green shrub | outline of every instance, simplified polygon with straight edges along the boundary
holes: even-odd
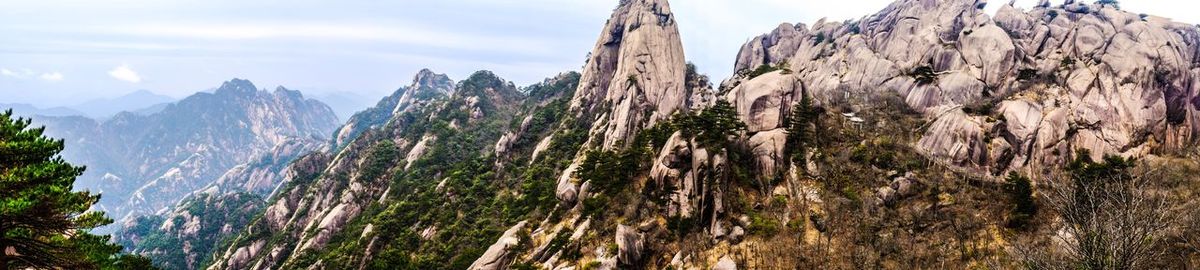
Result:
[[[964,105],[963,106],[962,111],[968,115],[985,116],[990,115],[994,112],[996,104],[991,101],[991,99],[984,99]]]
[[[691,113],[676,114],[672,119],[673,124],[681,131],[683,136],[689,138],[694,138],[703,147],[713,150],[718,150],[725,149],[728,145],[731,136],[736,135],[739,131],[744,131],[748,128],[738,117],[737,111],[728,101],[722,100],[718,100],[714,106],[702,110],[699,114]]]
[[[740,73],[741,77],[749,79],[753,79],[759,76],[772,72],[782,70],[784,74],[790,74],[791,72],[790,68],[788,68],[786,63],[780,63],[778,64],[764,64],[760,65],[754,69],[750,70],[744,70]]]
[[[1068,56],[1061,60],[1060,65],[1060,69],[1066,70],[1070,70],[1073,69],[1076,63],[1076,60],[1071,57]]]
[[[601,194],[594,197],[588,198],[583,198],[583,216],[595,217],[601,213],[606,207],[608,203],[608,199],[605,195]]]
[[[780,226],[779,221],[756,212],[752,212],[748,214],[751,220],[750,224],[747,229],[750,233],[754,235],[767,236],[776,234],[779,230]]]
[[[590,262],[585,264],[579,269],[584,270],[588,270],[599,269],[602,265],[602,263],[598,261],[592,261]]]

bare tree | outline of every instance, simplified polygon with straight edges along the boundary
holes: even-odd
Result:
[[[1057,177],[1051,177],[1043,194],[1050,208],[1057,212],[1062,225],[1049,247],[1041,250],[1019,248],[1026,262],[1026,267],[1034,269],[1144,269],[1164,254],[1158,247],[1170,225],[1170,213],[1167,200],[1163,194],[1153,191],[1149,184],[1155,179],[1152,172],[1146,171],[1135,173],[1133,161],[1110,156],[1100,163],[1091,162],[1086,153],[1080,153],[1076,161],[1068,166],[1065,174]]]

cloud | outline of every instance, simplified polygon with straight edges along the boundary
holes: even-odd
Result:
[[[0,76],[22,79],[29,77],[35,73],[28,69],[23,69],[14,71],[6,68],[0,68]]]
[[[132,25],[114,25],[90,28],[91,32],[159,39],[182,39],[186,41],[232,41],[275,40],[309,42],[329,42],[390,43],[423,47],[474,51],[512,53],[528,55],[538,55],[556,48],[556,40],[550,37],[505,33],[471,33],[453,27],[443,28],[408,22],[373,24],[334,22],[315,23],[311,22],[281,21],[246,21],[237,23],[176,23],[170,22],[140,23]]]
[[[40,79],[53,82],[60,81],[64,79],[64,75],[58,72],[51,72],[49,73],[44,73],[39,76]]]
[[[108,73],[112,77],[119,80],[134,83],[139,83],[142,79],[140,75],[135,71],[131,69],[128,65],[122,65],[117,67]]]

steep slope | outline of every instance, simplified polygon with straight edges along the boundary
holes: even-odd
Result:
[[[559,179],[558,197],[568,209],[555,218],[515,223],[471,269],[497,269],[513,267],[686,268],[732,267],[763,268],[923,268],[940,259],[944,266],[1012,265],[1016,260],[1005,250],[1019,238],[1047,239],[1056,229],[1051,221],[1032,231],[1006,231],[1006,201],[996,202],[997,178],[1010,170],[1045,178],[1072,159],[1077,150],[1091,150],[1094,160],[1107,153],[1138,157],[1155,153],[1170,154],[1190,144],[1195,95],[1193,80],[1196,27],[1124,12],[1110,5],[1070,3],[1054,8],[1044,4],[1026,13],[1004,6],[995,21],[983,13],[984,1],[916,0],[896,2],[876,15],[845,23],[819,22],[812,28],[787,24],[746,44],[738,57],[736,76],[723,83],[716,102],[694,106],[698,111],[652,125],[643,134],[615,132],[601,120],[594,138],[601,141]],[[622,1],[613,18],[620,18],[640,1]],[[586,68],[580,93],[589,93],[587,80],[599,72]],[[604,55],[621,49],[601,46],[592,55]],[[863,253],[840,255],[829,250],[857,250]],[[611,19],[601,40],[611,40]],[[596,103],[576,102],[603,107],[605,99]],[[647,164],[645,150],[654,153]],[[954,245],[972,248],[954,251]]]
[[[126,222],[117,234],[117,240],[135,252],[153,258],[157,266],[169,269],[197,269],[212,263],[214,248],[231,241],[266,205],[265,200],[299,176],[290,167],[295,160],[318,151],[327,151],[331,142],[313,138],[294,138],[277,145],[272,149],[228,170],[219,179],[189,195],[170,210],[160,215],[143,216]],[[350,140],[365,130],[386,124],[393,112],[402,113],[424,106],[436,99],[444,98],[454,86],[447,76],[423,70],[416,75],[412,84],[381,100],[377,106],[358,113],[346,124],[339,128],[343,140]],[[300,163],[295,166],[314,166]]]
[[[527,188],[512,180],[522,174],[494,171],[497,143],[505,133],[523,129],[530,136],[544,136],[552,124],[558,123],[567,108],[563,89],[574,89],[578,75],[564,75],[521,93],[516,87],[488,72],[478,72],[457,85],[452,95],[428,100],[423,105],[393,110],[397,113],[375,128],[368,128],[335,153],[314,153],[295,162],[290,170],[298,177],[277,192],[262,215],[251,223],[226,249],[218,252],[210,269],[268,269],[306,267],[321,268],[367,267],[384,268],[463,268],[478,255],[473,249],[493,239],[492,230],[517,216],[533,212],[539,204],[522,205],[506,191],[523,192]],[[520,136],[513,151],[531,152],[536,139]],[[532,191],[540,190],[539,202],[553,202],[552,189],[548,182]],[[513,213],[497,216],[501,202],[516,207]],[[539,115],[527,121],[519,115]],[[554,111],[537,110],[554,104]],[[551,160],[545,162],[562,163],[560,158]],[[427,241],[433,237],[445,237],[435,241]]]
[[[400,88],[391,95],[379,101],[375,106],[356,113],[341,127],[336,131],[333,144],[335,148],[339,148],[347,144],[360,134],[369,129],[378,128],[384,125],[395,116],[399,115],[424,105],[431,100],[449,95],[453,91],[454,81],[444,74],[437,74],[427,69],[423,69],[415,75],[412,83],[408,86]]]
[[[87,173],[80,178],[77,187],[104,192],[98,207],[119,220],[155,212],[173,205],[183,196],[216,180],[228,170],[276,147],[297,140],[320,138],[332,132],[336,119],[326,105],[305,98],[298,92],[280,87],[273,92],[260,91],[248,81],[236,79],[225,83],[213,93],[199,93],[166,107],[160,112],[148,115],[123,113],[103,122],[80,118],[37,118],[38,123],[50,126],[54,136],[66,139],[68,147],[64,154],[65,159],[89,165]]]
[[[604,28],[587,64],[583,70],[580,85],[571,101],[571,109],[577,119],[594,119],[586,145],[608,150],[627,147],[640,130],[665,121],[678,112],[689,109],[694,94],[685,84],[686,67],[682,47],[674,17],[666,1],[645,0],[621,1]],[[556,193],[559,199],[569,203],[575,201],[581,184],[571,180],[570,175],[584,157],[580,154],[571,168],[560,177]]]
[[[278,187],[294,178],[286,169],[295,159],[323,148],[326,142],[316,139],[295,139],[276,146],[268,152],[258,155],[248,162],[230,169],[216,181],[188,195],[170,210],[158,215],[141,216],[125,222],[115,236],[115,240],[133,252],[151,258],[157,266],[167,269],[197,269],[207,264],[214,247],[229,240],[265,207],[265,199]]]

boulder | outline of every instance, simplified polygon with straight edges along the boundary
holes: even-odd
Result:
[[[756,134],[750,138],[748,143],[757,164],[758,173],[759,177],[770,178],[777,176],[788,161],[784,152],[788,135],[786,130],[782,129],[775,129],[769,131],[761,132]]]
[[[499,240],[488,248],[483,255],[467,268],[471,270],[493,270],[506,269],[509,261],[513,252],[512,248],[520,244],[520,239],[517,235],[520,231],[525,229],[526,223],[524,220],[504,232]]]
[[[623,265],[632,265],[637,263],[642,259],[644,251],[644,235],[633,227],[622,225],[618,225],[615,242],[616,241],[618,248],[618,252],[617,257],[619,262]]]
[[[558,181],[556,189],[556,198],[565,204],[572,204],[576,202],[578,193],[578,188],[573,181],[573,175],[578,166],[577,162],[568,166],[562,173]]]
[[[737,264],[728,256],[722,256],[718,261],[713,267],[712,270],[737,270]]]

